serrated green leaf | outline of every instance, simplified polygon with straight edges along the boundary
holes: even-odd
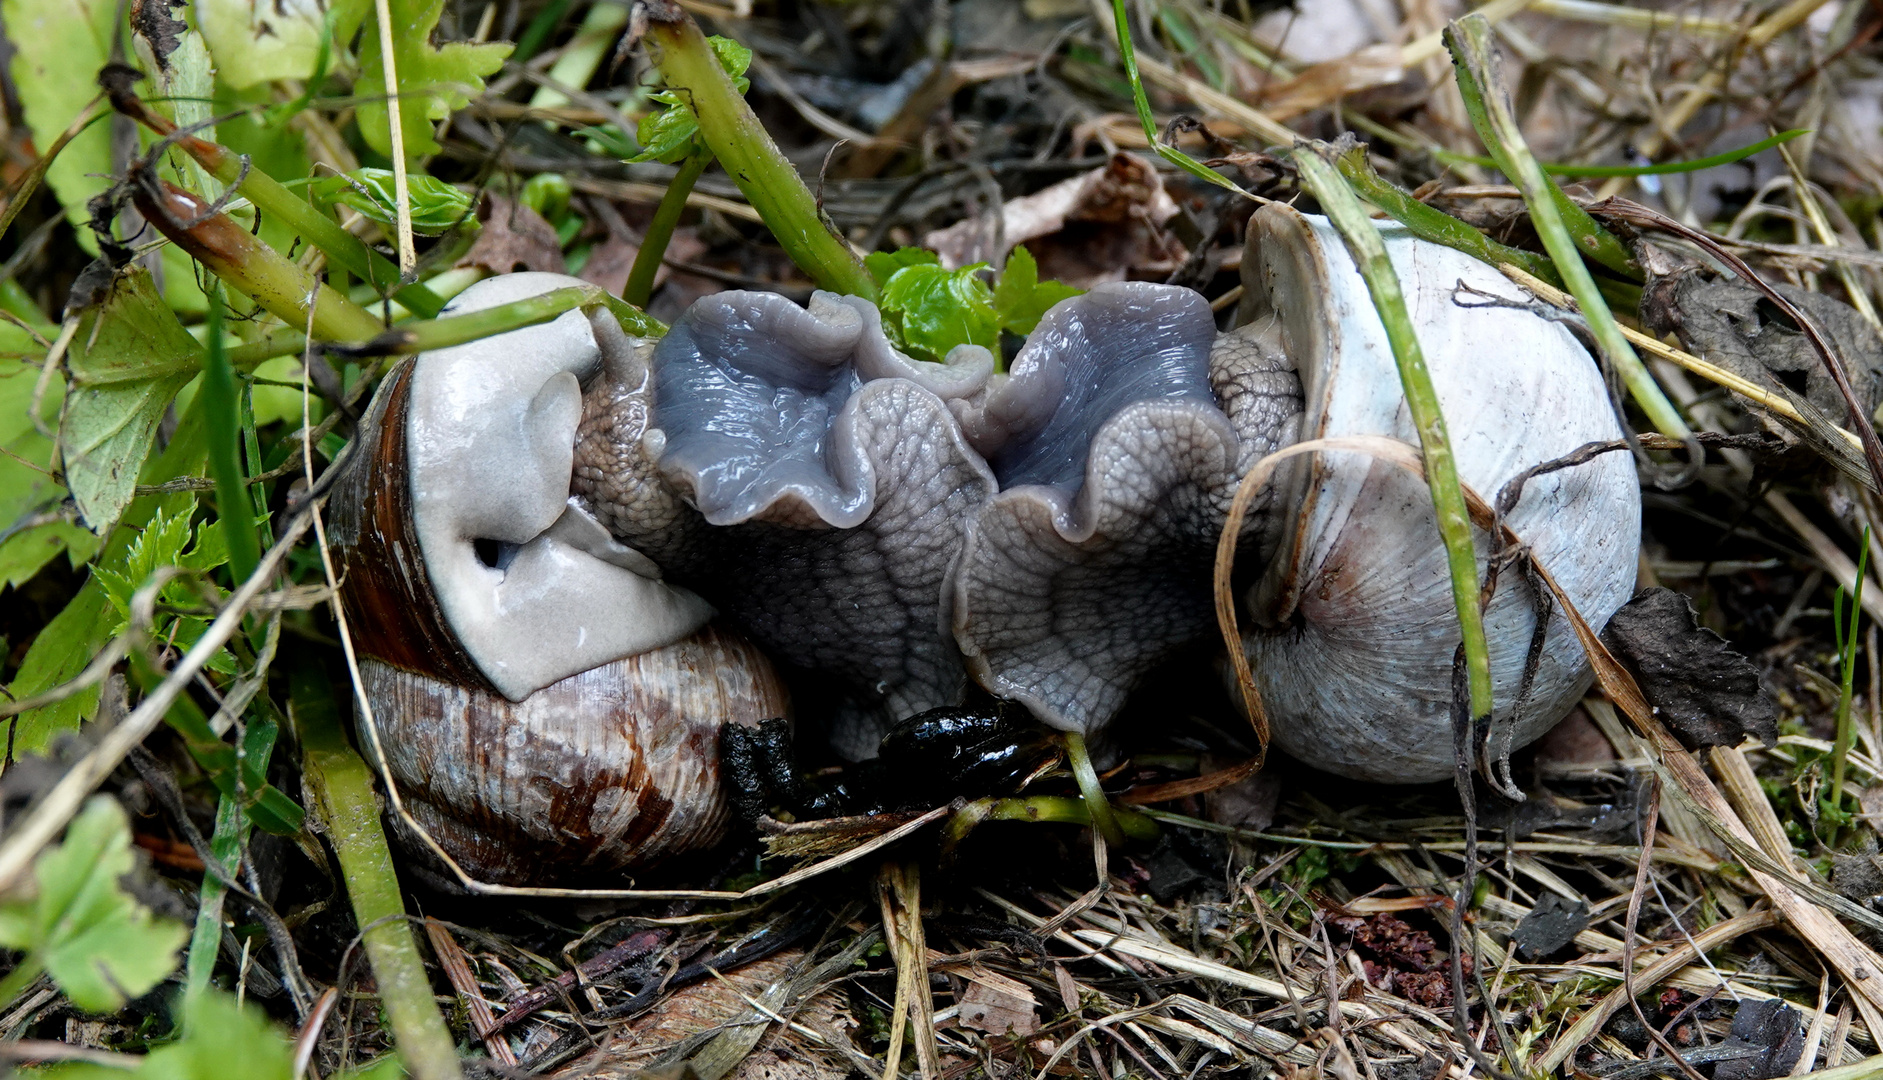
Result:
[[[691,152],[698,129],[697,120],[691,110],[678,103],[671,93],[652,95],[652,100],[662,103],[664,107],[643,117],[637,127],[637,137],[643,149],[628,160],[637,163],[656,161],[674,165]]]
[[[864,257],[865,266],[880,287],[899,270],[907,266],[939,263],[939,257],[935,252],[915,247],[903,247],[894,252],[872,252]]]
[[[130,616],[130,603],[137,590],[159,569],[178,565],[192,532],[188,512],[171,514],[160,511],[132,542],[124,562],[115,568],[99,568],[95,573],[103,584],[110,607],[117,612],[119,622],[109,633],[114,634],[125,626]]]
[[[36,897],[0,902],[0,944],[28,953],[31,960],[44,967],[71,1001],[83,1010],[102,1014],[120,1009],[128,998],[146,994],[176,967],[176,952],[188,934],[183,926],[153,919],[151,912],[120,890],[119,879],[133,868],[128,821],[121,807],[109,797],[96,796],[70,825],[63,843],[42,853],[35,862]]]
[[[380,225],[393,225],[396,221],[395,175],[391,170],[366,167],[316,180],[308,186],[310,190],[322,203],[346,205]],[[408,174],[409,203],[413,231],[429,235],[442,233],[465,219],[470,211],[472,196],[456,187],[421,171]]]
[[[306,79],[314,71],[325,34],[325,12],[319,0],[197,0],[190,6],[215,63],[218,80],[237,90],[280,79]]]
[[[1000,322],[992,303],[991,289],[976,275],[986,264],[978,264],[951,271],[933,263],[920,263],[897,270],[885,283],[878,303],[883,312],[897,316],[904,342],[923,359],[942,360],[956,345],[976,344],[991,349],[997,347]]]
[[[67,483],[86,525],[101,531],[115,521],[130,498],[164,410],[203,364],[203,349],[181,325],[154,287],[149,272],[138,264],[118,273],[103,299],[83,313],[66,359],[70,380],[59,428],[59,452]]]
[[[485,78],[500,69],[513,46],[508,42],[481,44],[456,41],[434,46],[431,41],[445,0],[389,0],[398,80],[403,149],[408,161],[439,152],[440,147],[433,137],[434,124],[482,93]],[[390,122],[383,58],[377,27],[369,27],[363,38],[354,95],[362,100],[356,114],[361,134],[369,146],[383,155],[391,155]]]
[[[10,68],[27,124],[38,147],[48,148],[100,91],[91,77],[110,59],[120,9],[120,0],[0,0],[0,12],[11,40],[24,46],[13,51]],[[46,181],[75,227],[79,242],[88,252],[97,252],[96,242],[85,223],[90,215],[86,203],[109,186],[112,169],[109,121],[98,121],[74,138],[47,170]]]
[[[636,163],[655,161],[674,165],[692,152],[698,128],[696,116],[680,96],[669,90],[651,94],[648,100],[662,107],[644,116],[637,126],[637,138],[642,147],[640,152],[626,160]],[[707,39],[721,66],[731,78],[739,93],[746,93],[750,84],[744,73],[749,66],[752,55],[750,50],[733,40],[715,35]]]
[[[1081,290],[1054,280],[1039,282],[1036,260],[1025,247],[1016,247],[1009,255],[1000,280],[994,290],[992,302],[1003,329],[1020,336],[1031,334],[1046,311],[1062,300],[1081,294]]]

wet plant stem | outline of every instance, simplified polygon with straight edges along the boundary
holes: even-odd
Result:
[[[1445,423],[1397,275],[1378,229],[1336,166],[1337,152],[1323,142],[1297,143],[1293,157],[1304,187],[1311,191],[1342,236],[1366,285],[1390,341],[1411,417],[1418,436],[1440,536],[1446,552],[1465,655],[1471,716],[1475,720],[1487,718],[1493,709],[1488,647],[1479,600],[1479,575],[1469,516]]]
[[[1091,825],[1105,840],[1108,845],[1116,847],[1122,844],[1125,837],[1091,760],[1082,734],[1068,731],[1063,737],[1069,766],[1079,787]]]
[[[244,175],[242,157],[222,145],[183,134],[175,142],[218,180],[231,186],[264,214],[278,219],[355,277],[382,289],[396,286],[400,278],[398,267],[378,254],[311,203],[251,164]],[[113,106],[162,136],[175,135],[177,126],[132,95],[114,95]],[[396,288],[392,296],[412,313],[424,317],[436,317],[445,302],[423,284],[415,283]]]
[[[1588,218],[1543,173],[1510,113],[1508,94],[1489,39],[1490,25],[1479,16],[1467,16],[1448,27],[1445,33],[1467,109],[1480,136],[1502,168],[1523,193],[1533,223],[1566,286],[1575,297],[1595,339],[1649,420],[1660,432],[1689,441],[1693,434],[1628,342],[1582,257],[1585,249],[1601,262],[1604,246],[1587,233],[1573,239],[1565,220],[1565,205],[1579,218]]]
[[[650,298],[656,277],[675,228],[686,206],[687,200],[696,182],[712,159],[711,151],[696,143],[694,150],[683,159],[644,234],[622,297],[629,304],[644,310]]]
[[[347,741],[331,693],[306,693],[304,686],[294,692],[294,719],[300,736],[306,782],[338,858],[368,959],[406,1071],[418,1080],[461,1080],[462,1075],[454,1043],[437,1005],[406,914],[380,814],[372,772]],[[297,682],[319,677],[319,673],[296,672]]]
[[[825,214],[792,163],[786,159],[730,79],[699,27],[677,4],[648,5],[647,47],[667,86],[683,96],[695,114],[702,139],[792,259],[824,289],[874,300],[879,289],[857,254]]]

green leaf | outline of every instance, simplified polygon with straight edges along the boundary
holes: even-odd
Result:
[[[1016,247],[1009,255],[1000,280],[994,290],[992,302],[1003,329],[1020,336],[1031,334],[1047,310],[1060,301],[1081,294],[1081,290],[1054,280],[1039,282],[1036,260],[1025,247]]]
[[[29,526],[21,524],[34,516],[56,510],[68,494],[49,472],[53,457],[53,443],[35,428],[30,415],[31,401],[41,365],[12,357],[0,357],[0,588],[16,586],[33,577],[48,562],[65,552],[74,566],[82,565],[97,551],[98,537],[70,521],[49,521]],[[50,428],[55,424],[63,394],[63,380],[55,377],[49,385],[39,418]],[[10,329],[21,338],[26,335],[7,324],[0,324],[0,336]],[[31,346],[30,338],[20,344]]]
[[[158,568],[176,566],[191,535],[189,513],[168,514],[161,511],[134,539],[123,563],[111,569],[102,568],[94,572],[103,584],[110,605],[120,617],[116,629],[121,629],[129,618],[131,601],[137,589],[145,583]]]
[[[93,574],[69,603],[35,638],[7,692],[14,700],[36,696],[77,677],[104,643],[113,620],[112,609],[101,577]],[[100,692],[95,685],[53,704],[21,714],[14,732],[16,755],[41,752],[57,734],[77,730],[81,720],[96,711]],[[180,514],[194,510],[195,494],[188,492],[138,498],[129,506],[98,559],[100,567],[122,570],[133,538],[158,513]],[[147,466],[146,481],[200,473],[205,459],[206,429],[200,409],[183,409],[167,448]]]
[[[992,304],[991,289],[976,275],[986,264],[978,264],[951,271],[933,263],[920,263],[899,269],[886,281],[878,304],[882,311],[897,318],[904,342],[923,359],[941,360],[957,345],[973,344],[992,349],[998,346],[999,319]]]
[[[92,76],[109,60],[120,8],[120,0],[0,0],[0,11],[10,39],[24,46],[15,50],[9,67],[36,146],[49,147],[99,93]],[[98,121],[73,139],[50,166],[45,179],[75,227],[79,242],[88,252],[97,252],[96,241],[85,223],[89,216],[86,203],[110,186],[112,167],[109,121]]]
[[[236,90],[281,79],[306,79],[315,70],[326,34],[322,5],[312,0],[196,0],[190,7],[216,65],[217,79]]]
[[[36,896],[29,900],[13,899],[0,905],[0,945],[27,952],[31,961],[43,966],[73,1003],[83,1010],[101,1014],[122,1008],[128,998],[146,994],[176,967],[176,952],[188,933],[181,925],[154,920],[150,911],[120,890],[119,879],[133,868],[128,821],[121,807],[109,797],[96,796],[69,827],[64,843],[41,854],[35,862]]]
[[[308,187],[324,204],[338,203],[352,208],[368,219],[385,226],[396,223],[396,206],[394,174],[391,170],[367,167],[313,181]],[[466,218],[471,209],[471,196],[453,185],[421,172],[411,172],[407,179],[412,226],[415,232],[432,235],[444,232]]]
[[[71,380],[59,429],[59,451],[67,481],[84,522],[100,533],[116,520],[132,496],[141,467],[152,446],[159,420],[178,392],[202,367],[203,351],[156,292],[148,271],[138,264],[118,273],[102,301],[83,312],[66,360]]]
[[[403,149],[408,161],[436,153],[441,149],[433,137],[433,125],[483,92],[485,77],[499,70],[513,47],[510,43],[475,44],[466,42],[430,43],[445,0],[390,0],[395,62],[399,86]],[[383,155],[391,155],[390,118],[379,29],[369,26],[364,34],[354,95],[362,100],[356,113],[361,134],[369,146]]]
[[[572,188],[567,178],[560,174],[547,172],[534,175],[525,183],[520,194],[520,201],[535,211],[547,221],[556,222],[568,212],[572,195]]]
[[[894,252],[872,252],[864,257],[865,266],[879,286],[885,285],[897,271],[907,266],[939,263],[939,257],[936,253],[923,248],[903,247]]]
[[[293,1048],[288,1032],[271,1022],[259,1009],[240,1004],[229,994],[212,988],[184,999],[182,1039],[153,1049],[131,1070],[87,1063],[55,1066],[39,1074],[56,1080],[290,1080],[293,1076]],[[404,1074],[396,1056],[387,1055],[369,1064],[335,1073],[339,1080],[395,1080]]]
[[[665,107],[644,116],[637,126],[637,137],[643,149],[628,160],[635,163],[657,161],[668,164],[676,164],[690,153],[698,130],[697,118],[680,95],[671,90],[651,94],[649,100]],[[707,39],[720,65],[732,79],[738,92],[743,95],[751,85],[745,75],[752,56],[751,51],[734,40],[715,35]]]
[[[689,153],[698,132],[697,118],[670,91],[652,95],[652,99],[666,107],[644,116],[637,126],[637,138],[643,149],[628,161],[638,163],[657,161],[668,164],[676,164]]]

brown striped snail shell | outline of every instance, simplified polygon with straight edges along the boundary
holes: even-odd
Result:
[[[473,878],[500,883],[581,882],[643,867],[719,840],[728,822],[716,748],[720,726],[788,715],[785,694],[766,657],[742,638],[709,623],[713,609],[696,595],[665,582],[652,561],[612,540],[594,519],[569,503],[568,487],[584,378],[593,378],[601,360],[585,316],[574,310],[551,322],[415,357],[386,377],[360,430],[360,452],[334,491],[332,541],[344,572],[342,595],[385,762],[413,816]],[[515,274],[479,283],[452,303],[449,313],[492,306],[569,283],[559,275]],[[371,753],[376,741],[362,729],[361,745]]]

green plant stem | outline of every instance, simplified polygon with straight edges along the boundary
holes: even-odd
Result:
[[[383,1006],[387,1014],[404,1068],[418,1080],[461,1080],[462,1075],[454,1043],[436,1003],[407,918],[381,818],[372,773],[346,739],[332,695],[323,684],[324,673],[312,666],[294,672],[293,715],[303,751],[304,776],[337,856]]]
[[[666,84],[687,100],[697,119],[701,137],[792,259],[824,289],[874,300],[878,295],[877,285],[849,244],[822,210],[794,166],[785,158],[731,80],[692,18],[676,6],[663,12],[649,8],[646,42]]]
[[[644,234],[623,293],[623,300],[638,308],[645,308],[651,296],[655,279],[674,230],[686,206],[687,199],[698,179],[712,159],[712,153],[696,143],[695,149],[683,159]]]
[[[508,62],[521,65],[541,50],[560,25],[563,18],[573,4],[573,0],[554,0],[536,14],[520,36]]]
[[[629,20],[628,4],[595,3],[589,10],[582,23],[549,70],[548,77],[556,83],[576,89],[585,88]],[[566,94],[543,85],[532,96],[530,104],[534,108],[555,108],[570,103]]]
[[[1068,732],[1063,735],[1069,766],[1080,789],[1090,823],[1109,845],[1116,847],[1123,843],[1124,835],[1110,802],[1103,790],[1098,776],[1089,756],[1082,733]]]
[[[1561,280],[1549,258],[1496,242],[1471,225],[1412,197],[1409,193],[1385,180],[1371,167],[1366,144],[1355,143],[1340,150],[1335,162],[1341,174],[1357,194],[1401,223],[1415,236],[1459,250],[1490,265],[1512,264],[1543,280],[1561,286]]]
[[[1834,626],[1841,658],[1841,684],[1836,716],[1836,728],[1832,757],[1830,806],[1835,810],[1842,810],[1847,760],[1854,741],[1852,709],[1858,638],[1862,615],[1862,599],[1870,542],[1870,531],[1867,525],[1864,531],[1847,626],[1839,603],[1834,614]],[[1837,595],[1841,602],[1843,589]]]
[[[204,874],[199,894],[199,907],[186,959],[185,995],[194,996],[208,988],[218,954],[222,935],[222,914],[227,891],[221,876],[207,869]],[[210,854],[224,872],[233,877],[248,837],[249,823],[239,800],[225,796],[219,800],[214,831],[209,842]]]
[[[1418,434],[1438,528],[1447,556],[1455,605],[1464,644],[1471,713],[1474,720],[1489,717],[1493,704],[1488,648],[1479,601],[1479,575],[1469,516],[1443,416],[1397,276],[1378,230],[1334,164],[1335,152],[1323,142],[1297,144],[1293,157],[1303,184],[1311,191],[1342,236],[1366,285],[1390,341],[1411,418]]]
[[[1809,133],[1812,129],[1792,129],[1742,147],[1700,159],[1635,166],[1604,166],[1558,163],[1541,163],[1540,168],[1548,175],[1581,178],[1591,178],[1656,176],[1694,172],[1731,164]],[[1459,154],[1434,147],[1431,153],[1438,160],[1446,165],[1469,164],[1485,168],[1502,168],[1493,158]]]
[[[1136,109],[1148,144],[1155,153],[1193,176],[1251,199],[1247,191],[1178,149],[1163,142],[1141,78],[1125,0],[1112,0],[1113,14],[1121,61],[1131,88]]]
[[[1564,203],[1585,219],[1587,215],[1544,176],[1510,113],[1507,94],[1489,42],[1489,23],[1475,14],[1454,22],[1445,32],[1467,108],[1482,140],[1523,192],[1532,221],[1569,291],[1574,295],[1595,339],[1649,420],[1663,434],[1691,440],[1692,431],[1649,373],[1623,334],[1581,256],[1585,246],[1572,239],[1561,212]]]
[[[201,386],[210,433],[209,468],[215,484],[219,526],[224,536],[233,580],[238,583],[250,577],[259,561],[260,549],[255,533],[253,507],[239,460],[240,431],[238,390],[223,338],[223,308],[221,288],[211,286],[208,298],[208,328],[205,365]]]
[[[1626,248],[1555,184],[1549,181],[1524,142],[1508,109],[1508,92],[1499,72],[1490,67],[1489,22],[1480,18],[1473,24],[1468,16],[1446,28],[1445,39],[1452,49],[1456,79],[1465,108],[1496,166],[1523,189],[1528,203],[1532,191],[1524,173],[1534,174],[1540,185],[1536,190],[1539,202],[1546,203],[1564,231],[1575,239],[1575,247],[1606,268],[1630,280],[1641,280],[1641,271]],[[1538,216],[1536,205],[1530,205],[1533,222]]]
[[[143,216],[176,245],[216,274],[223,282],[252,299],[291,327],[307,328],[311,318],[314,337],[324,340],[359,341],[376,336],[383,327],[378,319],[326,285],[222,213],[207,214],[210,204],[193,194],[164,182],[162,203],[143,185],[136,185],[135,202]]]
[[[401,325],[348,345],[356,355],[407,355],[469,342],[496,334],[549,321],[572,309],[606,305],[616,316],[625,332],[634,336],[659,338],[665,334],[667,326],[595,286],[571,286],[474,312]],[[258,340],[227,350],[232,368],[247,371],[274,357],[299,354],[307,347],[307,335],[296,330],[284,328],[272,332]]]
[[[224,146],[191,136],[179,136],[175,142],[222,183],[232,185],[262,213],[276,217],[357,278],[383,288],[399,282],[399,270],[315,206],[251,164],[244,176],[242,157]],[[423,317],[436,317],[445,302],[423,284],[415,283],[397,288],[393,296],[410,311]],[[176,125],[132,95],[114,99],[114,106],[163,137],[176,133]]]

